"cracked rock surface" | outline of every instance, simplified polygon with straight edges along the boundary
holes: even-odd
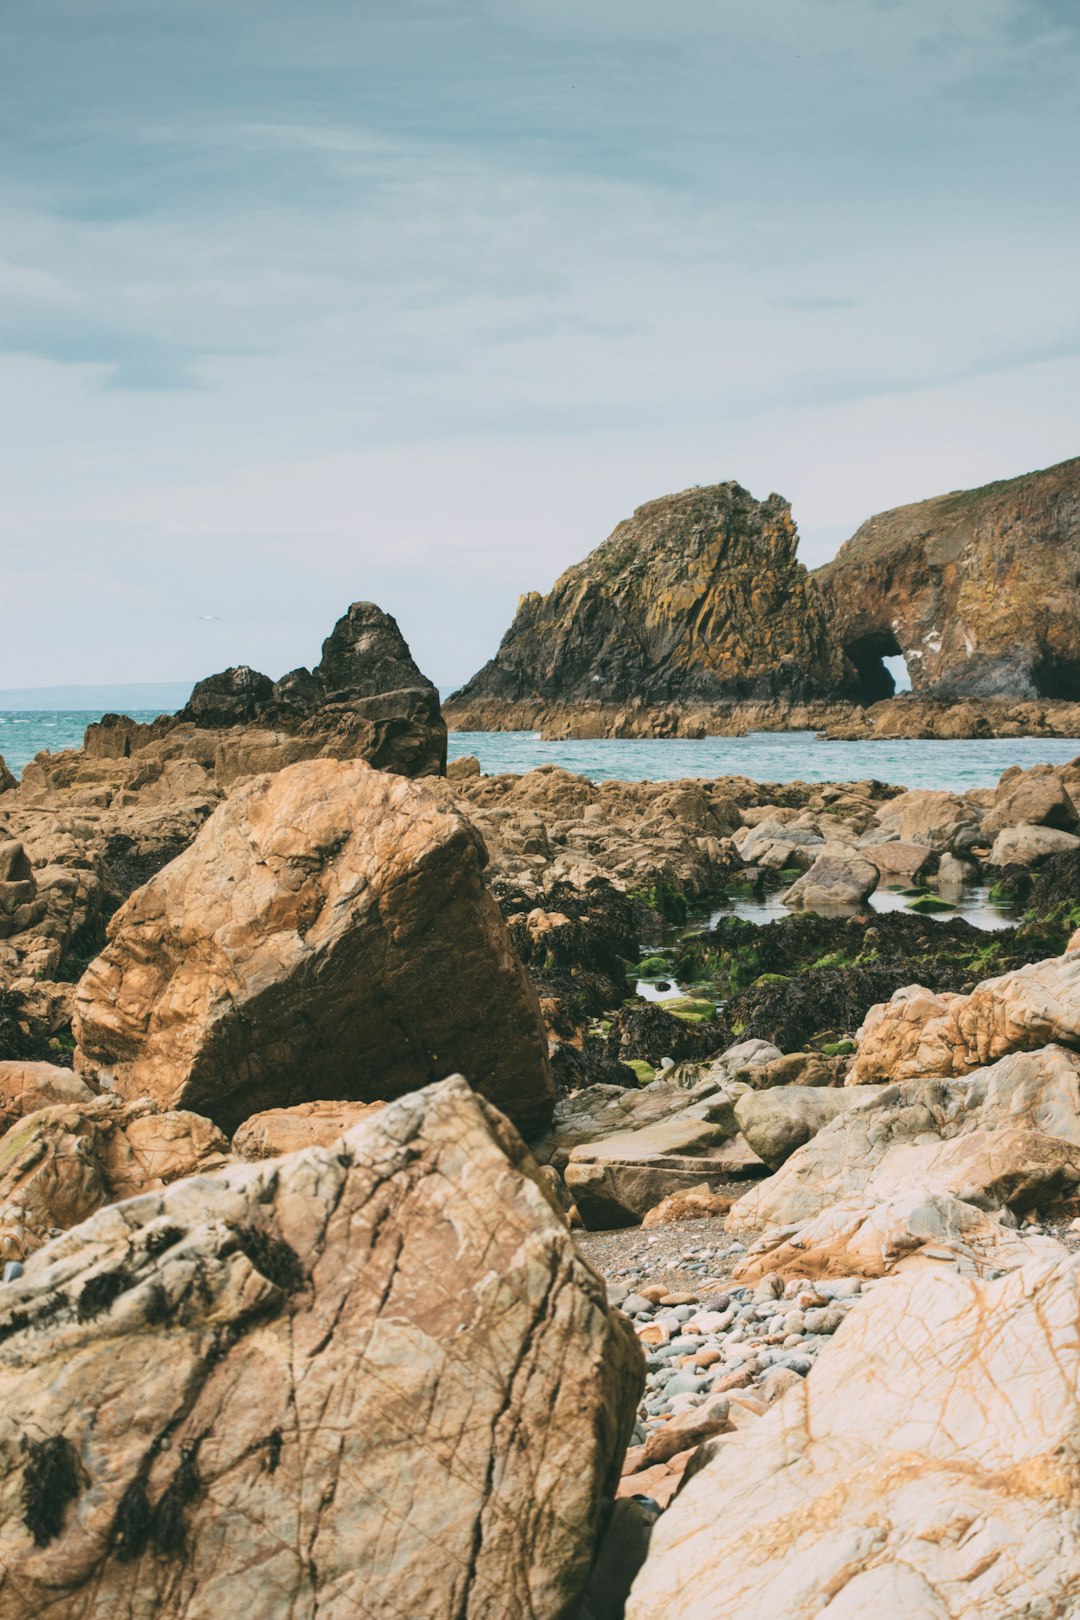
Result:
[[[557,1620],[571,1612],[586,1578],[603,1497],[613,1492],[644,1374],[630,1326],[608,1308],[602,1281],[580,1260],[515,1131],[457,1076],[393,1103],[330,1148],[311,1148],[279,1160],[237,1165],[104,1210],[39,1252],[0,1298],[0,1617],[4,1620],[304,1619],[391,1615],[455,1620]]]
[[[1077,1464],[1080,1457],[1080,1264],[1037,1260],[995,1281],[970,1281],[947,1269],[884,1280],[848,1316],[810,1374],[759,1420],[730,1440],[690,1479],[653,1531],[649,1555],[631,1591],[626,1620],[679,1620],[692,1615],[717,1620],[901,1617],[917,1620],[1001,1620],[1072,1615],[1080,1583],[1080,1544],[1075,1533]]]
[[[549,1121],[555,1097],[539,1003],[482,876],[487,856],[481,837],[459,811],[436,800],[410,781],[376,771],[362,761],[311,760],[247,782],[216,810],[193,844],[133,895],[109,923],[109,943],[78,984],[73,1030],[80,1045],[76,1067],[129,1098],[148,1095],[163,1106],[195,1108],[231,1132],[254,1112],[316,1100],[387,1101],[458,1070],[527,1132]]]

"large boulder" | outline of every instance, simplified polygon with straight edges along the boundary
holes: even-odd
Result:
[[[643,1379],[642,1356],[626,1323],[607,1307],[603,1282],[580,1260],[515,1131],[457,1077],[395,1102],[333,1146],[227,1169],[103,1211],[32,1258],[23,1278],[0,1293],[0,1612],[13,1620],[192,1619],[196,1614],[277,1620],[392,1614],[435,1620],[559,1620],[572,1611],[586,1579],[604,1497],[613,1492]]]
[[[1004,827],[994,839],[987,863],[994,866],[1029,865],[1052,856],[1080,849],[1080,838],[1076,834],[1050,826],[1021,823]]]
[[[846,858],[823,854],[818,856],[814,863],[787,891],[782,899],[789,908],[814,910],[858,907],[878,885],[878,868],[868,861],[854,857]]]
[[[872,1204],[911,1190],[944,1193],[990,1210],[1005,1205],[1023,1214],[1045,1201],[1070,1194],[1080,1183],[1080,1054],[1053,1045],[1033,1053],[1016,1053],[964,1079],[911,1081],[892,1086],[835,1118],[792,1154],[775,1174],[749,1191],[732,1207],[728,1229],[736,1233],[801,1223],[843,1199],[859,1197]]]
[[[797,1085],[788,1085],[766,1090],[751,1090],[739,1098],[734,1105],[735,1119],[742,1134],[758,1157],[772,1170],[776,1170],[799,1148],[840,1114],[861,1102],[862,1093],[851,1089]],[[875,1096],[885,1088],[874,1088]]]
[[[917,985],[897,990],[889,1002],[871,1007],[859,1032],[858,1051],[847,1077],[847,1084],[962,1075],[1011,1052],[1033,1050],[1052,1042],[1080,1046],[1080,952],[1071,952],[980,983],[969,995],[934,994]]]
[[[91,1102],[95,1094],[82,1078],[69,1069],[40,1061],[0,1060],[0,1131],[5,1131],[17,1120],[28,1114],[57,1103],[79,1104]]]
[[[21,1260],[59,1232],[75,1225],[101,1207],[228,1163],[229,1143],[206,1117],[186,1111],[161,1111],[145,1099],[130,1104],[112,1095],[44,1106],[15,1122],[0,1139],[0,1260]]]
[[[626,1610],[627,1620],[740,1620],[895,1617],[913,1620],[1019,1620],[1021,1616],[1066,1616],[1074,1610],[1080,1575],[1073,1482],[1080,1457],[1080,1265],[1036,1261],[995,1281],[968,1281],[949,1269],[918,1271],[880,1285],[848,1317],[806,1380],[793,1388],[753,1426],[720,1443],[717,1453],[684,1487],[656,1527]]]
[[[216,810],[192,846],[131,897],[109,924],[109,943],[78,985],[73,1023],[80,1069],[129,1098],[148,1095],[166,1107],[193,1107],[230,1132],[253,1112],[315,1100],[385,1101],[458,1069],[526,1132],[541,1130],[552,1114],[553,1088],[539,1006],[482,876],[487,852],[467,819],[414,785],[355,761],[316,760],[247,782]]]
[[[862,842],[872,847],[887,839],[921,847],[941,854],[947,852],[960,855],[981,841],[980,812],[976,806],[958,795],[942,790],[918,789],[908,791],[892,799],[875,814],[873,828],[863,835]]]

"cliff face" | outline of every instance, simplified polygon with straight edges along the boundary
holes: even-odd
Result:
[[[797,534],[788,504],[776,494],[759,503],[734,482],[685,491],[644,505],[581,563],[564,572],[548,595],[526,594],[497,654],[450,702],[460,705],[490,698],[508,703],[532,697],[571,703],[592,700],[653,704],[826,696],[842,692],[851,681],[840,644],[829,627],[813,583],[796,557]]]
[[[814,575],[846,653],[860,672],[860,697],[869,702],[892,691],[881,658],[903,653],[915,692],[944,699],[998,697],[1080,699],[1080,458],[1047,470],[891,510],[871,518],[841,548],[835,560]]]

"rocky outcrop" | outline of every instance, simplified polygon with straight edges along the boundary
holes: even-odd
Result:
[[[410,776],[442,773],[446,762],[446,729],[442,721],[437,687],[420,672],[394,619],[371,602],[354,602],[323,645],[321,662],[311,671],[300,668],[275,681],[243,665],[199,681],[176,721],[212,729],[254,726],[271,733],[294,734],[302,741],[322,740],[338,750],[338,757],[362,757],[378,768]]]
[[[382,1102],[366,1103],[314,1101],[308,1103],[256,1113],[247,1119],[232,1138],[232,1150],[240,1158],[250,1160],[267,1159],[313,1146],[327,1146],[336,1141],[350,1129],[382,1108]]]
[[[626,1609],[627,1620],[680,1620],[689,1615],[738,1620],[783,1614],[786,1620],[861,1620],[872,1615],[968,1620],[1069,1613],[1080,1578],[1080,1545],[1075,1534],[1072,1477],[1080,1443],[1080,1267],[1073,1260],[1030,1264],[994,1281],[967,1281],[945,1268],[883,1283],[851,1313],[804,1383],[797,1382],[755,1425],[716,1443],[716,1454],[690,1478],[658,1524]]]
[[[895,509],[870,518],[813,579],[828,601],[829,621],[858,670],[863,698],[887,697],[893,688],[881,658],[903,654],[915,693],[947,699],[1080,699],[1080,614],[1077,610],[1077,582],[1080,577],[1080,458],[1043,471]]]
[[[465,817],[402,778],[379,773],[361,761],[318,760],[250,781],[218,808],[193,845],[137,892],[110,922],[108,946],[79,982],[73,1026],[81,1069],[126,1097],[148,1095],[164,1106],[196,1108],[230,1131],[255,1111],[315,1100],[385,1101],[458,1069],[528,1133],[549,1121],[554,1094],[539,1006],[482,875],[487,856],[482,841]]]
[[[603,1283],[579,1258],[516,1133],[457,1077],[394,1103],[336,1145],[198,1178],[100,1213],[39,1253],[0,1297],[0,1606],[6,1620],[94,1620],[135,1615],[174,1620],[199,1614],[288,1617],[398,1614],[437,1620],[559,1620],[573,1611],[585,1584],[604,1499],[613,1493],[643,1377],[642,1357],[625,1322],[607,1307]]]
[[[949,1195],[988,1210],[1009,1207],[1021,1215],[1073,1193],[1080,1185],[1080,1054],[1050,1044],[1037,1052],[1017,1052],[961,1080],[910,1080],[890,1086],[838,1116],[793,1153],[773,1176],[757,1185],[733,1206],[728,1227],[737,1234],[800,1224],[842,1200],[856,1197],[869,1205],[911,1190]]]
[[[495,657],[452,699],[447,711],[451,718],[483,700],[629,703],[648,706],[743,699],[790,699],[842,695],[846,677],[845,661],[803,566],[796,559],[797,534],[788,504],[776,494],[759,503],[736,483],[723,483],[668,496],[642,506],[584,561],[565,572],[548,595],[526,594]]]

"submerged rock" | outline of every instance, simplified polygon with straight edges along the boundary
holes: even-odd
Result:
[[[642,1357],[625,1322],[607,1307],[602,1281],[578,1257],[515,1132],[457,1077],[394,1103],[332,1148],[315,1148],[266,1164],[240,1165],[104,1211],[33,1257],[23,1278],[0,1292],[0,1611],[14,1620],[53,1614],[75,1620],[134,1614],[164,1620],[207,1614],[271,1619],[394,1613],[432,1620],[559,1620],[573,1609],[587,1578],[604,1497],[612,1495],[643,1379]]]
[[[406,780],[377,772],[361,761],[318,760],[250,781],[218,808],[193,845],[135,894],[109,924],[109,944],[78,985],[74,1023],[80,1068],[128,1098],[147,1094],[164,1106],[193,1107],[230,1131],[256,1111],[315,1100],[384,1101],[459,1069],[525,1131],[538,1131],[550,1118],[554,1094],[539,1006],[481,874],[487,857],[481,839],[464,817]]]

